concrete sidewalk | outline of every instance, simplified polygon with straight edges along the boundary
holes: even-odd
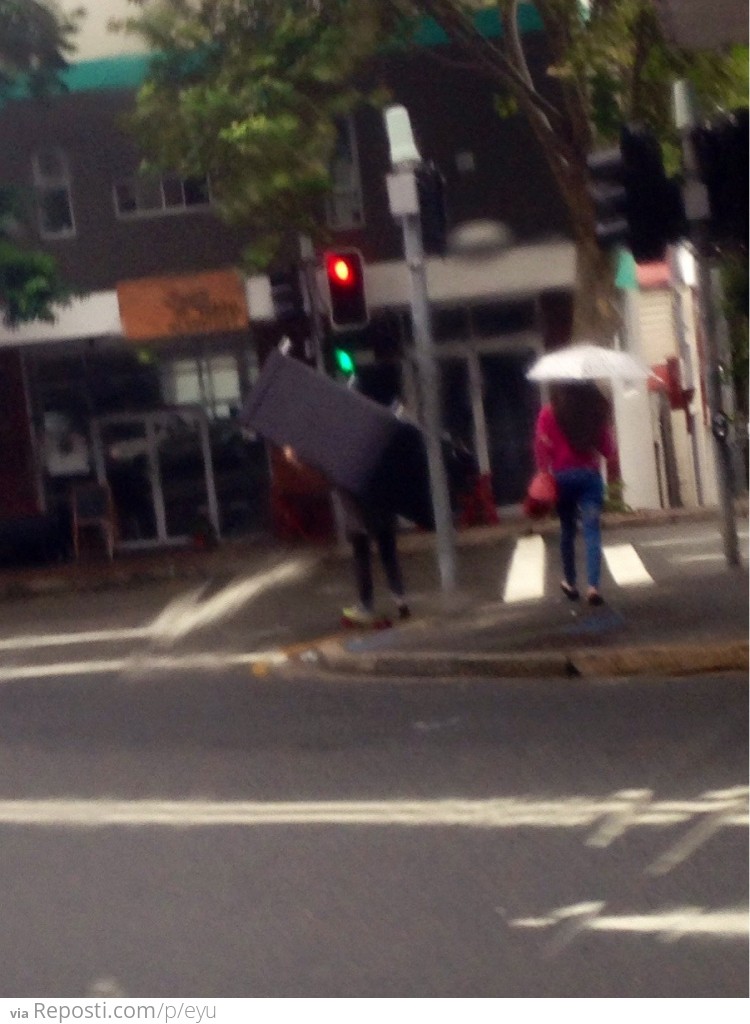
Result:
[[[748,668],[748,592],[746,568],[715,570],[693,577],[690,587],[678,579],[667,585],[613,593],[601,609],[570,603],[563,599],[512,605],[489,599],[494,593],[480,587],[472,573],[481,564],[494,566],[500,545],[530,533],[554,536],[559,531],[556,521],[531,524],[526,519],[508,517],[496,526],[475,528],[457,533],[457,559],[462,590],[447,604],[437,583],[434,534],[405,532],[399,540],[409,578],[420,591],[413,621],[382,632],[346,632],[327,642],[305,641],[290,646],[290,670],[308,670],[313,666],[340,677],[454,678],[509,677],[604,677],[643,674],[677,674]],[[259,538],[224,542],[213,551],[176,550],[117,556],[112,563],[100,560],[22,570],[0,570],[0,599],[21,600],[41,594],[78,593],[169,580],[227,580],[279,558],[318,551],[322,573],[338,579],[351,554],[334,546],[282,545]],[[716,510],[669,510],[604,516],[604,536],[617,529],[703,522],[719,525]],[[737,505],[738,525],[747,523],[747,502]],[[303,587],[298,599],[310,603]],[[320,622],[329,621],[324,607]]]
[[[0,601],[53,593],[82,592],[172,579],[199,580],[235,574],[240,566],[252,565],[254,561],[267,558],[270,551],[279,554],[317,551],[324,557],[350,558],[349,546],[339,549],[335,544],[283,543],[259,535],[258,537],[223,541],[211,551],[177,547],[162,550],[118,553],[110,563],[103,555],[83,557],[80,562],[60,562],[25,568],[0,568]],[[518,513],[502,519],[497,525],[470,528],[456,532],[456,544],[458,549],[490,544],[532,532],[542,535],[555,534],[558,530],[557,520],[531,523]],[[603,515],[603,530],[626,526],[649,526],[685,522],[717,522],[716,509],[676,509],[672,510],[653,510]],[[415,530],[404,532],[399,539],[399,549],[405,554],[434,549],[434,534]],[[748,513],[747,498],[737,502],[737,516],[746,520]]]
[[[499,601],[477,601],[469,590],[445,604],[437,593],[418,621],[380,632],[352,632],[301,654],[328,672],[341,675],[428,679],[565,677],[606,678],[649,674],[680,675],[728,670],[748,671],[748,579],[745,565],[735,569],[724,567],[651,587],[616,590],[602,607],[590,607],[583,601],[572,603],[560,595],[558,600],[507,605]],[[605,517],[604,534],[619,527],[652,526],[680,522],[717,522],[716,514],[680,512]],[[558,533],[555,522],[534,526],[534,533]],[[530,524],[518,524],[514,536],[527,532]],[[483,543],[478,533],[462,544]],[[497,532],[483,541],[488,544],[497,539]]]

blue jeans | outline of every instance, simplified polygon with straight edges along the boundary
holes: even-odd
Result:
[[[560,546],[564,578],[569,585],[576,586],[575,540],[577,529],[577,519],[580,512],[586,555],[587,584],[595,589],[599,587],[601,560],[601,543],[600,520],[604,499],[604,486],[601,474],[594,469],[569,469],[554,473],[558,488],[557,510],[561,526]]]

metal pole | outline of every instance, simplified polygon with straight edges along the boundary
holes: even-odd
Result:
[[[391,213],[402,223],[405,258],[410,277],[413,331],[418,382],[422,406],[422,419],[427,453],[430,489],[436,536],[436,544],[442,590],[445,598],[455,593],[456,585],[455,541],[447,478],[441,444],[441,416],[439,382],[432,334],[416,173],[421,158],[413,136],[408,110],[399,105],[385,109],[385,119],[392,165],[395,172],[388,177],[387,183]]]
[[[432,505],[435,522],[437,553],[442,590],[447,595],[456,589],[456,564],[454,531],[447,479],[441,444],[441,419],[439,381],[433,343],[420,220],[419,215],[408,214],[402,217],[405,257],[410,276],[413,329],[429,472]]]
[[[722,380],[717,340],[710,263],[703,255],[698,254],[699,301],[706,357],[705,381],[715,456],[719,497],[720,523],[725,557],[728,566],[737,568],[740,564],[740,559],[736,520],[734,514],[731,457],[729,442],[729,420],[722,408]]]
[[[302,278],[308,309],[308,315],[316,369],[321,373],[326,374],[324,347],[325,336],[322,321],[323,313],[317,281],[315,252],[312,241],[307,235],[299,235],[299,247],[302,266]],[[331,507],[337,543],[340,547],[345,547],[347,543],[344,513],[340,494],[333,488],[330,493]]]
[[[670,282],[673,323],[677,331],[679,356],[681,368],[682,382],[688,390],[693,391],[693,375],[692,358],[687,338],[683,306],[682,290],[680,286],[681,278],[678,263],[676,246],[669,246],[668,261],[670,272]],[[695,417],[692,409],[693,395],[684,401],[687,427],[690,437],[697,504],[702,507],[704,503],[701,470],[698,449]]]
[[[673,95],[676,125],[681,135],[683,162],[685,206],[697,263],[699,302],[705,356],[704,375],[706,395],[711,425],[717,480],[721,531],[726,562],[729,567],[740,566],[739,546],[734,512],[728,418],[722,408],[722,392],[720,363],[710,263],[708,255],[710,244],[708,227],[710,214],[706,188],[700,178],[691,133],[695,120],[694,108],[688,84],[682,80],[674,84]]]

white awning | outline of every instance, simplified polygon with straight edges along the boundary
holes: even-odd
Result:
[[[443,259],[431,257],[426,260],[429,299],[434,304],[443,306],[478,303],[533,296],[544,290],[573,288],[575,281],[575,246],[567,240],[516,246],[494,256],[449,256]],[[104,337],[122,337],[123,333],[116,291],[94,292],[57,309],[55,323],[36,321],[11,329],[0,325],[0,347]],[[368,304],[371,311],[394,307],[408,308],[411,299],[409,274],[404,260],[393,260],[367,265],[365,269]],[[274,319],[270,285],[266,275],[254,275],[245,281],[250,322],[267,323]],[[320,270],[319,279],[322,295],[327,294],[324,273]]]

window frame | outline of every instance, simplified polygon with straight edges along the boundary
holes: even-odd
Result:
[[[119,177],[112,182],[112,194],[115,216],[118,221],[127,221],[184,215],[205,212],[211,209],[213,205],[210,177],[206,175],[198,178],[194,177],[185,178],[175,174],[164,174],[154,177],[153,183],[158,183],[161,200],[161,207],[123,211],[119,206],[118,188],[123,186],[135,186],[139,178],[147,179],[136,172],[125,176]],[[185,202],[185,183],[193,180],[205,181],[207,199],[206,203],[195,203],[189,204]],[[176,181],[180,184],[183,200],[181,205],[166,205],[165,181]],[[137,200],[137,188],[133,187],[133,193]]]
[[[66,152],[59,146],[38,147],[31,155],[32,171],[37,208],[37,220],[40,237],[46,240],[70,239],[78,236],[72,190],[72,177],[70,171],[70,165]],[[43,196],[55,192],[65,192],[70,219],[70,226],[60,230],[51,230],[45,226],[45,209]],[[47,173],[42,168],[41,156],[45,153],[54,153],[60,164],[60,173]]]

